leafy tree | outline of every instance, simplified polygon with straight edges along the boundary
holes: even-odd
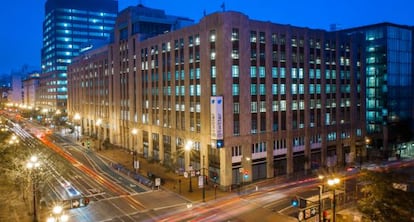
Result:
[[[393,172],[383,171],[381,172],[364,170],[360,178],[360,184],[362,184],[361,193],[362,191],[363,197],[358,202],[358,207],[361,212],[372,221],[383,222],[395,221],[404,222],[412,221],[414,205],[414,193],[394,188],[394,184],[406,184],[408,180],[408,176],[400,172]]]

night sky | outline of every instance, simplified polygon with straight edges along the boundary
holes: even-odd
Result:
[[[225,1],[225,10],[242,12],[253,19],[297,26],[323,29],[328,30],[331,24],[336,24],[340,28],[347,28],[383,22],[390,22],[403,25],[414,25],[414,0],[344,0],[340,1],[324,0],[297,0],[293,1],[265,0],[189,0],[119,0],[119,9],[123,9],[128,6],[134,6],[141,2],[144,6],[166,10],[167,14],[187,17],[199,21],[205,11],[207,14],[222,10],[221,5]],[[40,67],[40,61],[42,42],[42,22],[44,18],[44,4],[46,0],[4,0],[2,4],[0,15],[1,28],[0,43],[0,74],[8,74],[12,70],[17,70],[24,64],[35,67]]]

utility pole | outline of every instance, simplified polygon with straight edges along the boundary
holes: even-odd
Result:
[[[204,203],[205,201],[205,190],[206,182],[205,171],[204,173],[205,169],[205,155],[203,155],[203,163],[202,174],[203,180],[202,195],[202,199]]]

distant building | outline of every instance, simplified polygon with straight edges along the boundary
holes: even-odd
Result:
[[[397,151],[396,149],[404,139],[412,138],[414,130],[414,71],[413,42],[414,38],[413,33],[413,27],[387,23],[380,23],[341,31],[347,33],[360,35],[362,34],[365,46],[366,77],[366,123],[368,139],[370,148],[374,148],[374,152],[380,150],[383,157],[389,157],[395,155]]]
[[[16,70],[13,70],[10,74],[10,80],[11,86],[10,90],[8,94],[8,98],[9,102],[19,105],[23,104],[23,90],[22,81],[25,76],[26,76],[36,68],[31,67],[27,65],[23,65],[22,67]]]
[[[30,74],[22,81],[23,83],[23,105],[27,106],[25,107],[30,107],[35,108],[36,100],[36,98],[38,95],[37,91],[39,86],[39,76],[40,76],[39,72],[35,72]]]
[[[67,65],[71,63],[73,57],[78,56],[81,47],[97,40],[109,40],[118,11],[118,1],[110,0],[48,0],[45,4],[45,18],[43,24],[43,43],[41,59],[42,65],[42,71],[40,77],[39,99],[36,106],[52,110],[61,110],[65,112],[67,108]]]
[[[84,134],[96,135],[99,140],[109,139],[111,143],[119,145],[147,158],[178,171],[198,170],[214,179],[225,189],[233,185],[281,175],[298,173],[322,167],[330,168],[353,163],[364,147],[365,129],[365,67],[364,46],[360,36],[277,24],[253,20],[238,12],[214,13],[203,18],[198,24],[152,36],[138,32],[147,24],[141,18],[157,21],[134,13],[144,9],[139,6],[122,12],[117,19],[113,43],[78,57],[68,68],[68,111],[71,118],[78,112],[81,117],[80,123]]]

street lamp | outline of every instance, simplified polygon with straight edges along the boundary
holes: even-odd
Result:
[[[79,140],[79,135],[80,137],[79,132],[79,127],[77,125],[78,122],[81,118],[79,113],[77,113],[74,115],[75,125],[75,129],[77,140],[78,142]]]
[[[134,169],[138,169],[139,168],[137,160],[137,156],[136,145],[135,138],[138,132],[139,131],[135,128],[133,128],[131,132],[133,136],[132,140],[133,154],[133,162],[132,160],[133,167]]]
[[[100,127],[102,124],[102,119],[98,119],[96,122],[96,128],[97,126],[96,135],[98,140],[99,148],[97,149],[101,150],[101,137],[99,131],[100,133]]]
[[[336,185],[340,183],[340,179],[338,178],[332,178],[334,179],[329,179],[327,180],[327,184],[332,187],[333,187],[333,222],[336,222],[336,194],[335,189],[336,191]]]
[[[54,207],[52,211],[52,215],[47,218],[47,222],[65,222],[69,220],[69,216],[67,214],[63,213],[63,209],[62,206],[58,205]]]
[[[37,156],[31,156],[31,157],[27,163],[26,166],[32,173],[31,172],[32,187],[33,205],[33,221],[37,221],[37,217],[36,200],[36,183],[37,183],[36,179],[35,170],[40,166],[40,162],[38,160]]]
[[[189,192],[193,192],[192,187],[192,178],[191,180],[192,176],[193,168],[191,164],[191,156],[190,156],[189,173]],[[193,141],[189,140],[189,142],[188,140],[185,146],[185,151],[187,151],[190,155],[191,150],[193,146]]]

